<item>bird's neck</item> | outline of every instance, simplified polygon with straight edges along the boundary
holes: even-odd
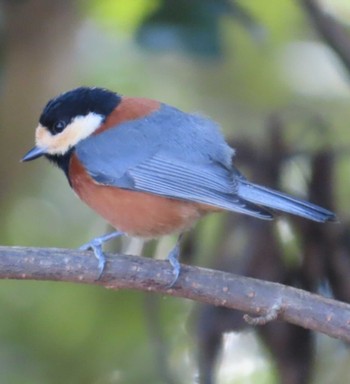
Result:
[[[70,150],[63,155],[46,155],[46,156],[50,162],[62,169],[66,176],[68,180],[69,184],[71,184],[69,176],[69,166],[72,155],[74,152],[74,148],[71,148]]]

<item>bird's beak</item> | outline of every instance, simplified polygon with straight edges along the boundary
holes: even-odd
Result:
[[[21,162],[24,162],[33,160],[42,156],[46,154],[45,149],[40,148],[35,146],[31,150],[27,152],[21,160]]]

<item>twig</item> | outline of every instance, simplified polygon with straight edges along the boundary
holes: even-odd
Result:
[[[318,32],[332,49],[334,50],[347,69],[349,76],[350,74],[350,33],[347,33],[346,29],[330,15],[323,11],[318,1],[313,0],[298,0],[308,14]]]
[[[168,262],[149,259],[142,257],[123,255],[107,255],[107,262],[105,270],[100,280],[96,281],[98,275],[97,262],[90,252],[48,248],[0,247],[0,278],[61,281],[85,283],[98,285],[113,289],[133,289],[145,291],[151,291],[190,299],[209,304],[240,310],[256,316],[260,316],[270,313],[279,303],[278,318],[282,320],[350,342],[350,305],[294,288],[275,283],[235,275],[224,272],[183,265],[179,279],[173,288],[166,288],[173,277],[172,269]]]
[[[281,300],[280,300],[273,305],[266,314],[259,316],[253,317],[247,314],[243,315],[244,320],[249,324],[254,326],[267,324],[267,323],[278,319],[283,310],[283,305]]]

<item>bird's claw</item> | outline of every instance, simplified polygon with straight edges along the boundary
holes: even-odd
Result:
[[[179,261],[180,250],[180,246],[181,236],[180,236],[175,246],[171,251],[168,256],[169,263],[170,263],[172,267],[172,271],[174,276],[172,280],[168,286],[167,284],[167,289],[171,289],[174,286],[178,279],[180,274],[181,268]]]
[[[175,269],[174,266],[172,271],[174,276],[172,280],[166,287],[166,289],[170,289],[173,288],[173,287],[177,281],[180,273],[181,268]]]
[[[82,245],[79,249],[80,250],[84,251],[91,250],[93,251],[95,256],[98,261],[98,276],[96,280],[98,280],[101,278],[105,265],[106,262],[104,254],[102,250],[102,246],[103,242],[96,240],[98,239],[93,239],[92,241]]]
[[[90,242],[83,244],[80,248],[79,246],[79,250],[86,251],[91,249],[94,253],[94,254],[98,261],[98,272],[99,272],[97,280],[101,278],[106,262],[105,256],[102,249],[104,242],[108,241],[123,234],[124,233],[118,232],[116,231],[103,236],[92,239]]]
[[[103,242],[99,239],[101,238],[96,238],[92,240],[91,241],[86,243],[79,247],[79,250],[85,251],[90,250],[94,250],[97,248],[102,248],[102,246]]]

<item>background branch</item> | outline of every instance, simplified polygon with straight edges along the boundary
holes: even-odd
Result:
[[[100,285],[112,289],[132,289],[156,292],[190,299],[209,304],[240,310],[256,316],[264,316],[268,319],[272,311],[278,305],[278,319],[282,320],[350,342],[350,305],[294,288],[279,284],[217,271],[183,265],[179,280],[171,290],[167,288],[173,277],[171,267],[167,261],[160,261],[141,257],[118,254],[113,256],[107,254],[107,262],[104,274],[99,281],[95,280],[98,274],[97,269],[97,262],[91,253],[74,250],[47,248],[1,247],[0,248],[0,278],[63,281]]]
[[[325,41],[336,53],[347,69],[348,73],[350,73],[350,33],[333,17],[324,11],[317,1],[313,0],[299,0],[301,5],[305,10],[313,23],[315,28]]]

